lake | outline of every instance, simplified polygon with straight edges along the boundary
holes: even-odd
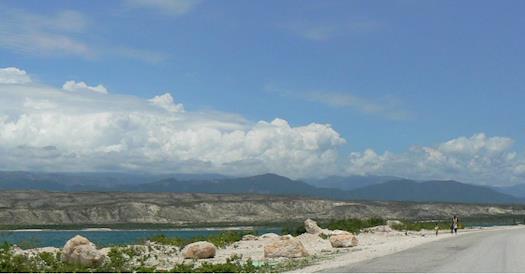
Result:
[[[164,235],[170,237],[178,237],[187,239],[195,237],[212,235],[227,231],[232,231],[232,229],[216,228],[218,229],[182,229],[178,230],[174,229],[170,230],[113,230],[106,231],[86,230],[48,230],[30,231],[24,230],[0,231],[0,243],[7,242],[11,244],[16,244],[23,248],[42,247],[48,246],[59,247],[63,247],[67,240],[77,235],[81,235],[87,238],[99,247],[115,245],[134,244],[140,241],[156,235]],[[281,228],[271,227],[261,227],[253,229],[259,234],[268,233],[272,232],[277,233],[281,233]],[[251,229],[233,230],[236,231],[247,231]]]

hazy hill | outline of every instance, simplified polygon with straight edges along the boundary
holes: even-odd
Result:
[[[166,174],[160,175],[140,173],[99,172],[38,172],[16,171],[0,171],[0,190],[17,189],[37,189],[42,190],[65,191],[94,190],[111,190],[117,185],[126,185],[126,186],[142,184],[153,182],[169,178],[175,178],[179,180],[205,180],[224,179],[229,177],[217,174]]]
[[[419,182],[408,180],[398,180],[369,186],[354,190],[350,193],[353,199],[372,200],[407,201],[432,201],[462,203],[523,203],[522,199],[499,192],[487,187],[471,185],[453,181],[433,181]]]
[[[316,179],[306,180],[306,182],[316,187],[333,188],[344,190],[351,190],[371,185],[383,183],[391,181],[398,180],[402,179],[402,178],[391,176],[380,176],[368,175],[364,176],[356,175],[350,176],[331,176],[324,178],[320,179]]]
[[[264,174],[255,176],[217,180],[205,180],[183,181],[175,179],[167,179],[152,183],[135,186],[131,191],[136,192],[148,191],[151,192],[177,192],[200,193],[245,193],[299,196],[324,197],[336,196],[343,199],[345,195],[338,195],[336,190],[315,187],[301,181],[292,180],[286,177],[273,174]]]
[[[491,187],[495,190],[499,192],[514,196],[522,198],[525,198],[525,184],[517,184],[515,185],[503,187]]]

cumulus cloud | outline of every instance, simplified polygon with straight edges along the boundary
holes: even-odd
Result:
[[[27,75],[26,71],[13,67],[8,67],[6,68],[0,68],[0,84],[26,84],[31,82],[31,78]]]
[[[153,98],[148,100],[151,104],[158,106],[170,112],[184,112],[184,106],[181,104],[177,104],[175,103],[173,98],[170,93],[165,93],[165,94],[157,96]]]
[[[85,91],[103,94],[108,94],[108,90],[102,85],[100,84],[96,86],[89,86],[84,82],[78,82],[71,80],[65,82],[62,87],[64,90],[69,91],[75,92],[78,91]]]
[[[459,137],[434,146],[414,146],[408,152],[396,154],[389,152],[379,154],[370,149],[360,153],[351,153],[347,163],[346,172],[354,174],[385,174],[424,180],[431,179],[450,179],[479,184],[500,185],[505,184],[518,183],[525,179],[525,159],[512,149],[513,140],[506,137],[489,137],[482,132],[469,137]]]
[[[238,115],[229,113],[183,111],[182,104],[176,104],[170,94],[161,95],[149,100],[131,96],[116,95],[94,96],[87,92],[71,92],[49,86],[32,84],[12,85],[0,85],[0,165],[4,169],[19,169],[73,171],[86,170],[168,172],[216,172],[235,175],[243,175],[272,172],[294,177],[309,176],[333,172],[337,158],[337,148],[346,142],[330,125],[313,123],[301,126],[292,126],[282,119],[267,121],[251,122]]]

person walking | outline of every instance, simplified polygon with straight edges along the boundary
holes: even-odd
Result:
[[[435,233],[437,237],[439,232],[439,227],[438,223],[436,223],[434,229],[435,229]]]
[[[452,219],[452,233],[457,235],[457,231],[459,222],[459,219],[455,214]]]

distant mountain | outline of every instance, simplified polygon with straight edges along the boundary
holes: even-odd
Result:
[[[218,174],[165,174],[161,175],[140,173],[96,172],[38,172],[16,171],[0,171],[0,190],[17,189],[28,189],[58,191],[86,191],[93,190],[102,191],[106,190],[110,191],[118,185],[127,188],[132,185],[136,185],[154,182],[168,178],[174,178],[187,181],[192,180],[207,180],[224,179],[229,177]]]
[[[356,189],[352,191],[350,196],[352,199],[365,200],[412,201],[418,202],[422,201],[433,202],[472,203],[523,203],[523,199],[498,192],[488,187],[471,185],[453,181],[433,181],[419,182],[408,180],[397,180]]]
[[[365,176],[357,175],[352,175],[350,176],[330,176],[325,178],[319,179],[307,179],[306,181],[307,183],[317,187],[328,188],[334,188],[344,190],[351,190],[371,185],[383,183],[391,181],[398,180],[402,179],[402,178],[391,176],[385,176],[363,175]]]
[[[240,178],[233,178],[217,180],[205,180],[183,181],[175,179],[167,179],[152,183],[135,186],[134,191],[166,192],[219,193],[253,193],[260,194],[283,195],[308,196],[324,196],[329,195],[327,190],[315,187],[300,181],[292,180],[286,177],[273,174],[260,175]]]
[[[288,196],[299,196],[338,200],[373,200],[396,201],[435,202],[468,203],[497,203],[501,204],[524,203],[525,199],[514,197],[487,187],[471,185],[453,181],[436,181],[418,182],[405,179],[374,183],[385,178],[377,176],[375,180],[363,181],[368,185],[350,190],[314,186],[299,180],[294,180],[274,174],[268,174],[238,178],[230,178],[218,175],[172,175],[173,177],[165,178],[169,175],[157,175],[106,173],[50,173],[0,172],[0,190],[27,190],[27,189],[69,192],[90,191],[117,192],[158,192],[240,194],[262,194]]]
[[[515,185],[503,187],[493,187],[491,188],[499,192],[517,197],[524,198],[525,198],[525,184],[517,184]]]

